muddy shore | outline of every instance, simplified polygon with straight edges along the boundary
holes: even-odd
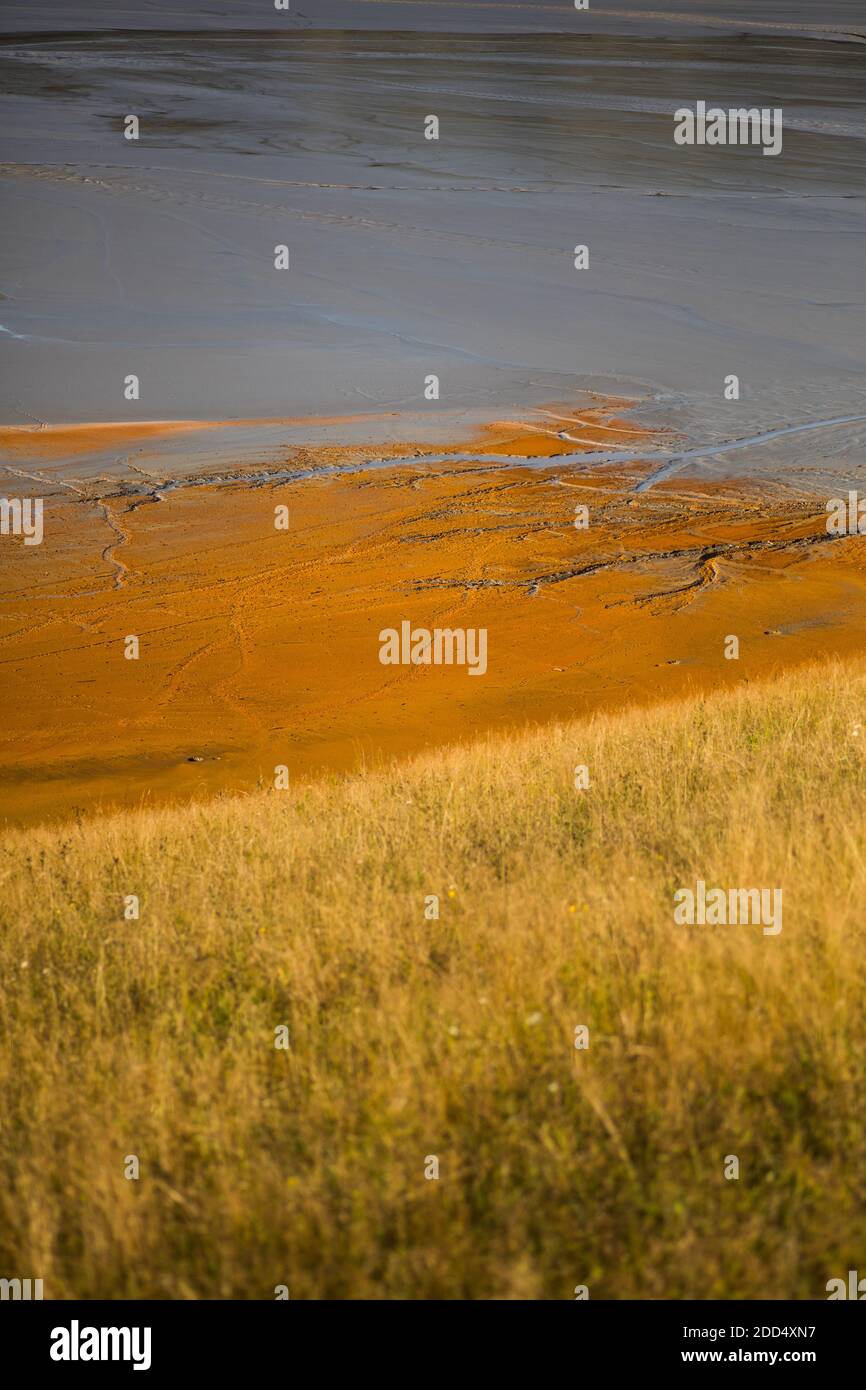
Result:
[[[197,477],[163,491],[157,426],[137,474],[120,481],[64,466],[64,484],[47,499],[45,541],[37,548],[14,541],[3,576],[1,785],[4,815],[11,824],[63,818],[108,807],[160,803],[271,784],[278,764],[296,778],[339,772],[478,735],[763,678],[782,668],[866,646],[866,538],[831,539],[821,497],[787,486],[675,477],[643,487],[654,471],[652,452],[675,445],[670,434],[636,434],[628,413],[613,401],[575,409],[556,401],[546,409],[488,426],[453,444],[451,466],[428,443],[415,442],[413,459],[364,469],[369,446],[297,447],[253,477]],[[486,629],[489,665],[483,679],[469,680],[465,667],[381,665],[379,633],[408,620],[415,626]],[[51,440],[33,433],[34,459],[17,458],[22,471],[45,477]],[[602,467],[592,461],[605,440],[627,445],[634,461]],[[78,437],[80,465],[100,431]],[[124,657],[128,636],[139,637],[138,659]],[[731,635],[739,639],[739,659],[724,656]],[[70,435],[54,443],[69,455]]]

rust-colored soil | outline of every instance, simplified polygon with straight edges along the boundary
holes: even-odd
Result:
[[[496,730],[765,677],[784,666],[866,647],[866,539],[829,540],[821,501],[765,488],[673,481],[638,494],[633,489],[650,465],[590,473],[555,463],[548,467],[412,466],[254,487],[245,482],[180,488],[157,503],[95,481],[46,500],[44,543],[30,547],[4,536],[3,618],[0,630],[0,785],[4,815],[12,822],[37,821],[107,807],[269,785],[279,763],[294,777],[341,769]],[[488,674],[473,678],[461,667],[380,665],[379,632],[407,620],[414,626],[488,629]],[[485,430],[484,447],[497,453],[552,454],[577,447],[556,437],[562,427],[590,447],[634,439],[629,423],[600,408],[573,419],[565,407],[550,406],[567,424],[537,414]],[[275,529],[275,506],[289,506],[289,531]],[[124,641],[138,635],[140,659],[124,659]],[[725,659],[726,637],[739,637],[740,660]],[[589,507],[589,528],[575,529],[575,506]],[[316,449],[302,451],[305,467],[315,462]]]

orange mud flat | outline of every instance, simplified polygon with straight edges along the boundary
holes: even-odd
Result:
[[[650,464],[593,472],[556,462],[556,453],[605,440],[620,445],[634,431],[600,409],[576,418],[560,407],[566,421],[511,422],[485,431],[477,462],[426,467],[421,463],[253,487],[245,480],[176,489],[158,502],[97,481],[46,500],[44,542],[34,547],[4,535],[0,648],[0,798],[7,823],[34,823],[112,807],[152,804],[273,785],[276,767],[287,766],[290,779],[352,769],[474,736],[768,677],[786,666],[866,648],[866,538],[828,538],[822,500],[754,487],[674,481],[635,493]],[[473,679],[466,665],[381,664],[381,632],[420,629],[487,630],[487,671]],[[483,462],[482,450],[515,455],[513,467]],[[739,640],[739,660],[725,658],[731,635]],[[543,461],[521,465],[521,453]]]
[[[271,420],[249,419],[108,422],[61,424],[42,424],[35,426],[0,426],[0,453],[4,458],[18,460],[52,460],[82,457],[116,447],[128,447],[139,443],[210,431],[266,425],[328,425],[386,418],[395,412],[379,412],[366,415],[315,417],[282,417]]]

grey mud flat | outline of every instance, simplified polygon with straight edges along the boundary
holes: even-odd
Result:
[[[736,4],[600,7],[579,33],[560,7],[346,4],[316,7],[319,23],[358,21],[366,30],[314,29],[299,10],[290,27],[266,35],[239,24],[243,6],[209,6],[213,29],[181,32],[182,5],[140,6],[142,31],[123,32],[130,15],[114,6],[82,5],[77,32],[50,32],[61,11],[45,3],[17,19],[15,5],[4,10],[0,262],[0,419],[7,425],[130,419],[245,419],[382,413],[379,424],[328,428],[327,442],[389,443],[406,439],[448,444],[446,423],[488,419],[592,390],[637,400],[636,424],[671,426],[684,439],[682,468],[728,475],[764,473],[801,487],[863,480],[866,319],[862,269],[866,211],[866,58],[855,33],[857,5],[822,6],[822,37],[805,36],[813,6]],[[676,147],[672,112],[695,101],[783,108],[784,151],[770,159],[758,149]],[[217,465],[279,455],[300,433],[271,426],[221,440]],[[167,474],[193,472],[207,457],[207,441],[198,435],[154,451]],[[423,11],[447,15],[448,34],[391,32]],[[530,33],[463,32],[497,17]],[[141,379],[140,401],[124,400],[123,379],[132,372]],[[742,382],[741,400],[724,400],[724,379],[734,372]],[[140,141],[123,139],[123,115],[140,117]],[[441,400],[425,402],[424,378],[439,376]],[[290,247],[290,270],[274,270],[275,245]],[[428,113],[440,118],[440,140],[423,139]],[[575,245],[590,247],[589,269],[574,269]],[[124,469],[122,455],[99,464]]]

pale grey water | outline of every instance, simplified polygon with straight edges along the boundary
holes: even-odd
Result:
[[[0,234],[0,418],[8,422],[289,416],[377,411],[406,412],[377,425],[374,440],[447,439],[452,422],[572,397],[583,387],[638,396],[640,422],[674,425],[696,462],[730,440],[762,439],[706,466],[809,477],[822,472],[856,477],[866,458],[864,424],[777,436],[778,429],[862,414],[866,361],[863,267],[866,127],[866,52],[860,44],[777,35],[688,37],[677,20],[651,20],[650,6],[592,7],[595,27],[621,28],[627,8],[656,36],[587,33],[503,35],[317,32],[296,26],[284,33],[100,34],[24,38],[0,44],[3,230]],[[673,144],[673,110],[702,98],[713,104],[783,107],[785,148],[776,160],[749,149],[690,149]],[[111,12],[112,24],[176,22],[190,7],[64,6],[65,25],[85,30]],[[814,20],[812,5],[668,5],[665,12],[795,22]],[[430,20],[430,7],[349,4],[368,23]],[[184,472],[209,456],[202,436],[164,450],[165,468]],[[561,26],[562,6],[506,11],[521,22]],[[261,7],[211,6],[206,25],[261,16]],[[51,27],[60,11],[46,4],[28,7],[28,30]],[[857,5],[822,5],[821,23],[855,23]],[[360,426],[309,434],[310,441],[364,438]],[[120,126],[127,111],[140,115],[143,138],[125,142]],[[299,432],[270,428],[258,450],[296,441]],[[125,402],[122,378],[133,371],[142,379],[141,401]],[[481,11],[447,8],[449,26],[475,24]],[[291,270],[273,270],[273,247],[290,245]],[[741,377],[742,400],[722,399],[727,374]],[[440,376],[441,401],[424,402],[426,374]],[[572,268],[576,243],[590,245],[590,270]],[[440,116],[440,141],[423,140],[424,117]],[[219,440],[220,465],[242,439]],[[339,5],[315,7],[318,18],[339,16]]]

